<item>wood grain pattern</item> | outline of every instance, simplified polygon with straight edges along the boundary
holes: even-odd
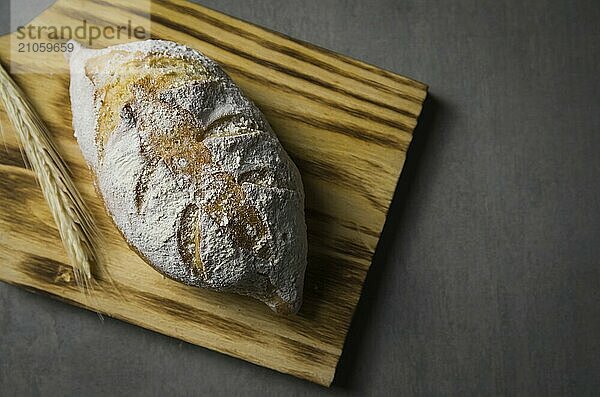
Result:
[[[8,35],[0,39],[1,62],[15,68],[36,64],[52,69],[53,73],[17,73],[13,75],[48,124],[62,153],[72,170],[77,185],[94,214],[101,231],[105,270],[95,272],[100,284],[92,296],[84,296],[76,286],[55,226],[31,171],[25,168],[5,113],[0,113],[7,150],[0,150],[0,256],[0,279],[175,337],[324,385],[331,384],[347,331],[386,216],[426,92],[423,84],[186,2],[152,2],[148,14],[146,2],[60,0],[31,23],[36,25],[75,26],[85,19],[91,25],[146,23],[150,16],[152,37],[173,40],[194,47],[219,62],[263,111],[299,168],[305,183],[309,250],[304,304],[298,316],[278,318],[259,302],[235,295],[221,294],[181,285],[158,274],[129,249],[109,219],[92,186],[91,179],[72,134],[68,92],[69,79],[62,54],[12,52]],[[116,43],[100,37],[93,45],[99,47]]]

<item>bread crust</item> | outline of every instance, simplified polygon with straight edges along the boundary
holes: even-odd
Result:
[[[94,51],[77,45],[70,58],[71,78],[70,89],[74,130],[83,155],[94,176],[95,186],[113,222],[131,248],[145,261],[165,276],[189,285],[251,296],[264,302],[275,312],[285,314],[297,312],[301,306],[307,247],[304,217],[304,193],[299,172],[280,144],[263,115],[217,64],[196,50],[167,41],[147,40]]]

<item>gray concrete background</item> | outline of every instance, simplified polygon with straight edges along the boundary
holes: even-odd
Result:
[[[280,2],[276,0],[228,1],[204,0],[204,5],[417,79],[430,85],[431,98],[426,105],[339,367],[333,387],[328,389],[111,319],[100,320],[97,315],[0,283],[0,395],[292,395],[597,395],[600,385],[600,114],[599,110],[600,4],[596,1],[306,1]]]

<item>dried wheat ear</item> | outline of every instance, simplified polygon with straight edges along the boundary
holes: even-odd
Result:
[[[20,151],[26,166],[32,169],[53,217],[74,274],[75,281],[84,293],[88,294],[92,292],[93,281],[92,270],[98,270],[99,263],[96,249],[97,229],[90,212],[73,182],[68,166],[61,157],[49,130],[23,92],[17,85],[4,68],[0,64],[0,100],[18,138]],[[4,139],[2,126],[0,123],[0,136]]]
[[[150,40],[94,50],[77,45],[70,57],[71,84],[70,89],[74,130],[83,155],[94,174],[96,186],[114,223],[132,248],[149,264],[164,275],[188,285],[251,296],[262,301],[277,313],[296,313],[301,305],[307,249],[303,188],[299,172],[284,150],[262,114],[216,63],[197,51],[172,42]]]

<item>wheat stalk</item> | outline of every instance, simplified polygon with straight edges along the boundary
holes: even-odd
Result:
[[[0,95],[7,114],[13,125],[20,142],[20,149],[27,167],[28,163],[35,173],[39,184],[55,221],[78,285],[87,291],[91,287],[92,275],[92,267],[98,262],[94,242],[97,236],[97,230],[90,213],[74,184],[67,166],[60,156],[47,128],[21,90],[0,64]]]

